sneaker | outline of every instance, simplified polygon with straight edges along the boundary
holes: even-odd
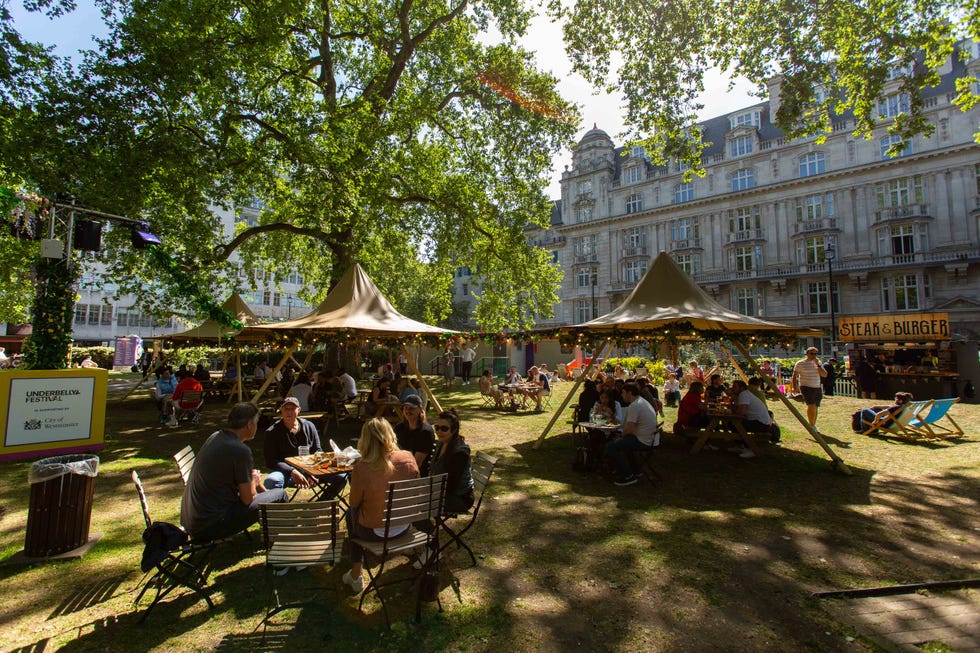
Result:
[[[343,575],[342,579],[343,583],[349,587],[353,593],[358,594],[362,592],[364,588],[364,583],[362,575],[356,579],[351,576],[350,570]]]
[[[703,446],[702,449],[708,451],[715,451],[720,450],[718,449],[720,448],[715,445],[708,443]]]
[[[632,485],[637,483],[639,479],[637,476],[626,476],[618,479],[614,481],[614,485],[622,487]]]
[[[740,458],[748,459],[756,457],[756,455],[751,449],[745,448],[739,455]]]
[[[166,415],[162,415],[159,420],[160,425],[161,424],[167,424],[169,420],[167,416]]]
[[[275,567],[272,572],[274,576],[279,577],[285,576],[291,569],[288,567]]]
[[[171,415],[167,423],[168,426],[172,428],[173,427],[177,427],[178,425],[178,421],[175,416]]]

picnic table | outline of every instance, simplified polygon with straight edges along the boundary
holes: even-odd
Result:
[[[515,399],[515,395],[520,394],[522,398],[521,407],[525,407],[526,403],[526,399],[530,390],[537,392],[539,386],[532,383],[518,383],[514,384],[502,383],[497,386],[500,391],[506,394],[510,397],[511,410],[517,410],[517,403]]]
[[[757,455],[761,454],[753,435],[747,432],[744,426],[743,416],[737,414],[729,404],[715,404],[708,407],[706,414],[708,421],[705,426],[695,431],[689,430],[688,434],[696,438],[690,453],[697,453],[702,449],[709,439],[718,439],[728,441],[744,441],[751,451]]]

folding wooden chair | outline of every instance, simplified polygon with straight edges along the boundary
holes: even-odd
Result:
[[[459,515],[451,514],[442,515],[438,520],[441,529],[447,534],[449,539],[439,549],[440,554],[449,546],[455,543],[458,548],[465,548],[471,559],[474,567],[477,563],[476,558],[472,550],[465,542],[462,537],[474,524],[478,515],[486,489],[489,484],[497,459],[479,450],[472,465],[472,475],[474,483],[474,491],[476,500],[471,510],[467,513]],[[452,519],[454,524],[468,517],[455,531],[447,522]]]
[[[417,530],[411,526],[414,522],[439,519],[445,495],[446,474],[403,481],[389,482],[384,512],[384,541],[363,540],[351,537],[351,541],[361,546],[368,556],[378,559],[378,570],[374,572],[365,564],[370,581],[362,593],[358,606],[360,612],[365,598],[373,590],[381,603],[386,624],[390,629],[390,620],[381,588],[407,579],[397,580],[382,584],[378,582],[388,561],[395,556],[408,555],[425,547],[438,551],[438,527],[427,533]],[[433,567],[438,570],[438,555],[428,556],[418,580]],[[416,620],[421,621],[421,583],[419,581],[416,600]],[[388,536],[392,529],[408,525],[408,530],[394,538]],[[442,607],[437,595],[437,601],[441,613]]]
[[[870,435],[882,431],[894,436],[909,440],[921,439],[922,433],[910,428],[909,425],[919,412],[932,405],[933,400],[926,400],[906,403],[897,414],[890,416],[877,417],[872,421],[862,420],[866,428],[861,435]]]
[[[653,465],[656,447],[650,447],[646,449],[635,450],[631,453],[636,457],[640,471],[643,475],[652,485],[656,485],[662,478]]]
[[[496,407],[496,400],[492,395],[481,392],[480,396],[482,400],[481,408],[491,408],[491,409]]]
[[[190,473],[195,460],[195,453],[189,444],[173,456],[177,464],[180,475],[185,486],[187,485]]]
[[[959,401],[959,397],[934,400],[926,415],[922,416],[921,411],[908,423],[908,427],[930,437],[939,439],[956,435],[964,435],[964,432],[949,414],[950,408]],[[953,429],[937,423],[944,418],[953,425]]]
[[[134,469],[131,476],[138,495],[146,528],[142,536],[145,546],[141,568],[145,573],[155,568],[155,572],[146,582],[134,601],[137,605],[151,585],[156,588],[156,595],[139,620],[141,624],[157,604],[173,590],[182,587],[189,589],[206,602],[210,610],[215,606],[204,588],[209,574],[208,561],[212,550],[224,540],[201,543],[189,543],[187,534],[177,526],[163,522],[154,522],[150,516],[146,495],[138,474]]]
[[[198,424],[200,420],[200,415],[199,411],[203,403],[203,391],[188,391],[182,393],[180,397],[174,402],[175,418],[178,422],[189,419],[194,424]]]
[[[263,504],[259,506],[263,540],[266,550],[266,574],[272,597],[272,606],[266,611],[266,620],[285,609],[312,604],[311,598],[300,602],[282,603],[276,585],[277,571],[302,568],[317,565],[333,565],[340,559],[345,537],[341,525],[341,516],[338,500],[320,502]]]

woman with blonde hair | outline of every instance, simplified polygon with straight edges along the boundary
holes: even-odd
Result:
[[[384,507],[389,482],[413,479],[419,477],[419,469],[413,454],[398,448],[395,434],[389,422],[382,418],[373,418],[363,425],[357,448],[362,457],[355,462],[351,474],[348,519],[348,531],[351,537],[366,540],[381,541],[385,539],[384,526]],[[360,593],[364,586],[362,575],[365,551],[351,540],[350,549],[352,568],[343,575],[343,582],[356,593]],[[390,530],[388,537],[396,537],[409,527],[405,526]]]

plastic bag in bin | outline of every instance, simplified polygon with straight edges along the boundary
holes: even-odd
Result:
[[[69,474],[73,474],[94,477],[98,475],[99,457],[89,454],[74,454],[45,458],[33,463],[29,471],[29,483],[34,484],[43,482]]]

